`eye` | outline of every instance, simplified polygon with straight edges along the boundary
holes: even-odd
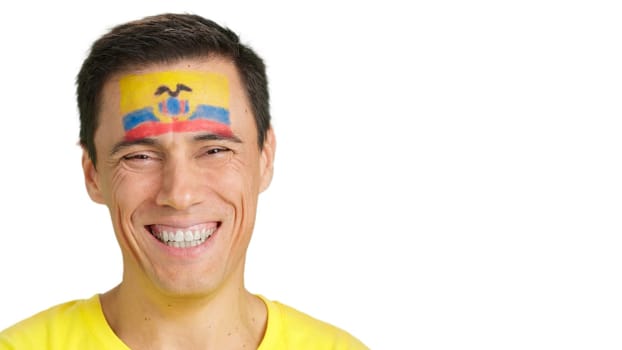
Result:
[[[130,154],[132,155],[127,155],[122,158],[125,160],[148,160],[153,158],[146,154]]]
[[[159,159],[158,154],[151,152],[146,152],[142,151],[140,152],[136,152],[125,155],[122,158],[123,161],[133,163],[146,163],[154,161],[156,161]]]
[[[223,147],[211,147],[206,150],[205,154],[210,155],[215,155],[224,153],[230,151],[230,149]]]
[[[127,170],[143,172],[144,171],[149,171],[159,169],[163,163],[163,155],[158,152],[141,150],[141,151],[132,152],[124,155],[120,158],[120,165]]]

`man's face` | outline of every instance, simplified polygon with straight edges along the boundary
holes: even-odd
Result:
[[[93,200],[107,205],[124,258],[124,283],[135,288],[145,288],[171,295],[203,294],[224,286],[229,281],[242,281],[245,254],[254,224],[258,193],[267,187],[271,179],[274,150],[274,138],[270,130],[262,152],[257,145],[257,132],[252,112],[235,67],[225,58],[183,60],[173,64],[152,65],[140,70],[115,75],[106,83],[102,92],[99,125],[95,135],[98,164],[96,168],[84,152],[83,165],[88,192]]]

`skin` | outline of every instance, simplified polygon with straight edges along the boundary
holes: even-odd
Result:
[[[224,58],[210,57],[148,66],[114,75],[103,87],[99,126],[95,134],[98,165],[94,165],[85,150],[82,162],[87,190],[92,200],[109,208],[116,237],[122,251],[124,269],[122,283],[100,297],[106,319],[117,336],[132,349],[206,348],[249,349],[259,345],[265,331],[267,312],[264,302],[245,289],[243,276],[246,252],[254,225],[258,195],[267,188],[272,178],[275,143],[273,131],[269,130],[262,151],[257,144],[257,130],[248,100],[234,65]],[[119,80],[126,74],[141,74],[164,71],[193,71],[223,74],[229,82],[231,131],[238,140],[225,138],[196,140],[201,136],[209,135],[212,131],[169,132],[149,138],[149,142],[114,148],[125,139],[120,106]],[[197,225],[217,226],[216,232],[204,243],[191,249],[169,248],[153,237],[149,230],[152,224],[181,229]]]

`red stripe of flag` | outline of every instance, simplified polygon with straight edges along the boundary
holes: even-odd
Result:
[[[151,121],[142,123],[136,127],[126,132],[125,139],[129,141],[156,136],[170,132],[185,132],[204,131],[225,137],[231,137],[233,134],[230,128],[227,124],[216,122],[211,120],[199,119],[194,120],[176,121],[171,123],[155,122]]]

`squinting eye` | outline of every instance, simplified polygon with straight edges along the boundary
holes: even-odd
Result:
[[[211,155],[212,155],[229,151],[229,149],[225,148],[211,148],[206,151],[206,154]]]
[[[151,159],[151,157],[145,154],[137,154],[135,155],[128,155],[123,157],[123,159],[128,160],[146,160]]]
[[[141,162],[139,163],[156,161],[159,159],[158,155],[147,152],[148,153],[134,153],[126,155],[122,157],[123,160],[129,162]]]

